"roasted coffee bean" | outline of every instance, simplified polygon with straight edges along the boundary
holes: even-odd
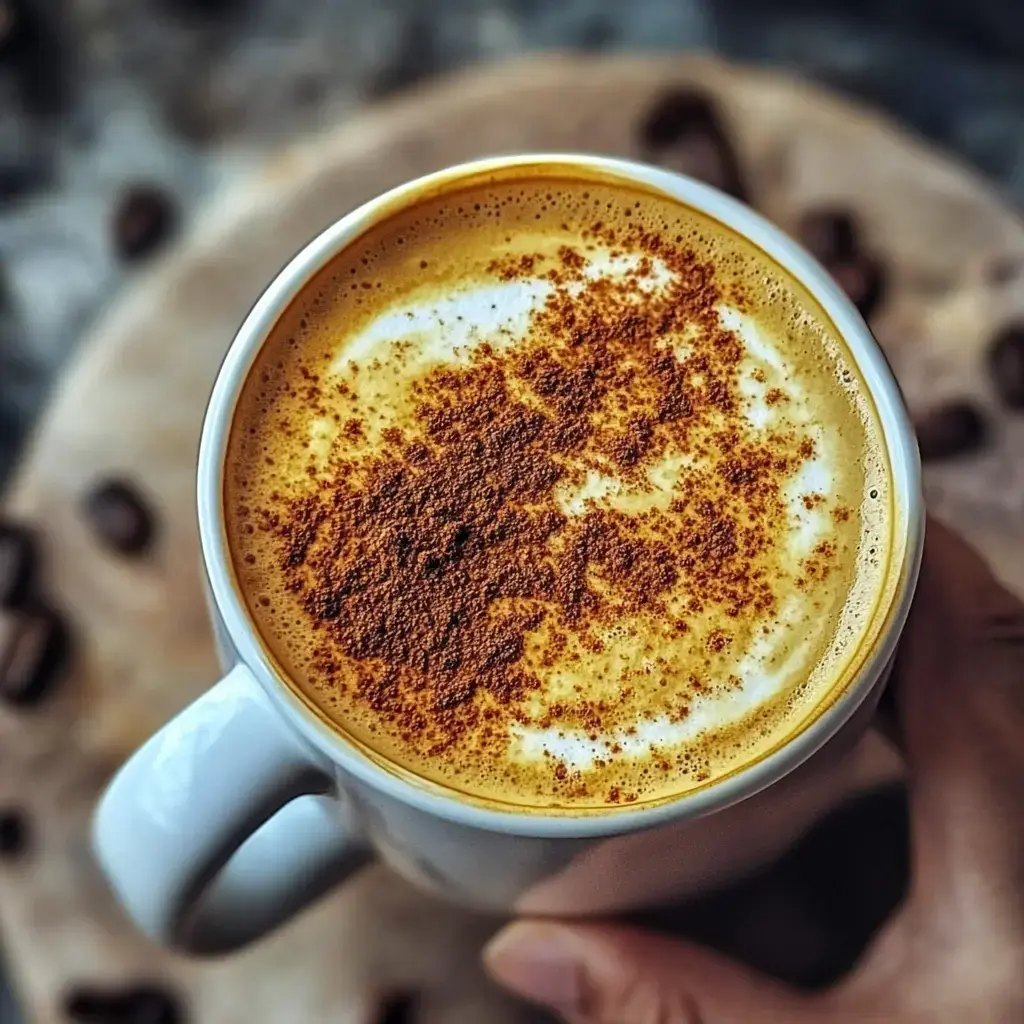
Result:
[[[184,1019],[183,1010],[177,998],[165,988],[152,984],[146,984],[133,987],[124,992],[120,998],[123,1009],[121,1020],[126,1024],[180,1024]]]
[[[87,986],[73,988],[64,998],[63,1009],[64,1016],[77,1024],[110,1024],[121,1019],[117,1014],[116,998],[104,992],[97,991]]]
[[[122,480],[112,479],[99,483],[86,497],[83,504],[83,511],[96,539],[113,551],[126,556],[136,556],[145,552],[153,542],[155,531],[155,518],[148,505],[134,485]]]
[[[640,141],[646,149],[657,150],[666,148],[684,136],[696,132],[714,134],[718,132],[717,117],[713,104],[705,95],[685,89],[676,89],[661,95],[649,109],[640,130]]]
[[[83,985],[72,989],[64,999],[64,1015],[77,1024],[183,1024],[185,1015],[178,999],[167,989],[151,983],[146,983],[119,990]]]
[[[641,147],[658,163],[704,181],[738,198],[745,198],[747,193],[736,155],[716,109],[709,98],[692,90],[679,89],[663,94],[650,108],[639,130]]]
[[[399,993],[388,997],[381,1006],[375,1019],[376,1024],[414,1024],[417,1001],[414,995],[407,993]]]
[[[29,841],[29,829],[28,818],[22,810],[15,808],[1,808],[0,813],[0,859],[10,860],[18,857],[25,852]]]
[[[130,262],[138,261],[152,255],[172,237],[178,226],[178,211],[175,203],[165,190],[155,185],[138,184],[125,188],[118,202],[113,217],[112,231],[114,248],[121,259]]]
[[[8,608],[21,603],[26,599],[31,589],[33,573],[37,563],[37,550],[34,536],[27,528],[0,521],[0,607]]]
[[[884,296],[885,279],[881,265],[877,260],[869,256],[863,256],[848,262],[830,263],[826,267],[843,289],[865,319],[870,319],[877,310]]]
[[[853,262],[859,250],[859,232],[851,213],[841,209],[820,209],[808,213],[801,219],[797,233],[798,238],[813,256],[826,266],[839,263]]]
[[[968,454],[982,447],[988,437],[988,425],[982,413],[971,403],[965,400],[955,400],[934,407],[915,417],[915,425],[922,459],[927,461],[951,458]]]
[[[840,208],[823,208],[806,213],[797,227],[797,236],[801,242],[826,268],[838,282],[865,318],[872,317],[884,297],[885,276],[881,262],[869,253],[863,251],[859,229],[852,213]]]
[[[1002,400],[1010,409],[1024,410],[1024,322],[1005,326],[995,337],[990,344],[988,356],[988,364],[995,389]]]
[[[0,699],[14,705],[26,706],[38,703],[52,688],[66,658],[68,639],[66,626],[60,616],[51,609],[36,608],[31,610],[0,610]]]
[[[1024,278],[1024,257],[1017,255],[1004,255],[991,260],[984,269],[984,276],[986,283],[993,287],[1000,288],[1011,285]]]

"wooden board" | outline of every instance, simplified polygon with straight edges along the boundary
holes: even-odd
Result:
[[[871,246],[887,264],[889,289],[873,324],[915,409],[961,394],[976,403],[994,424],[991,442],[975,457],[928,470],[931,505],[975,537],[1011,583],[1024,591],[1024,530],[1015,519],[1024,498],[1024,420],[1002,410],[986,371],[986,346],[997,327],[1024,313],[1024,225],[979,178],[875,115],[781,75],[740,70],[709,59],[548,57],[460,75],[369,111],[271,161],[251,180],[222,197],[171,254],[132,286],[83,342],[36,433],[4,505],[9,515],[35,523],[44,534],[45,585],[72,619],[76,642],[69,676],[54,697],[33,712],[0,712],[0,805],[13,801],[31,809],[34,849],[21,863],[0,867],[0,918],[4,944],[32,1021],[59,1022],[64,994],[79,982],[167,980],[182,994],[197,1022],[326,1021],[373,1024],[382,995],[399,989],[423,991],[417,1022],[531,1019],[493,994],[474,965],[476,949],[493,924],[440,907],[375,867],[273,939],[222,964],[194,964],[170,956],[139,939],[113,903],[89,857],[85,826],[104,779],[136,745],[216,678],[217,670],[203,606],[194,507],[194,460],[203,410],[219,361],[248,308],[286,259],[329,222],[390,185],[463,159],[499,152],[581,149],[645,157],[638,127],[669,85],[697,85],[716,98],[729,129],[756,206],[785,227],[818,203],[838,204],[856,211]],[[80,498],[95,479],[112,474],[135,480],[160,515],[160,535],[154,556],[130,562],[101,550],[79,515]]]

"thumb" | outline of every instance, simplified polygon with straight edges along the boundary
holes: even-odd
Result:
[[[494,938],[484,952],[485,965],[495,979],[516,994],[554,1009],[578,1024],[793,1024],[810,1019],[810,1005],[798,994],[704,950],[652,934],[623,927],[522,921],[509,925]]]

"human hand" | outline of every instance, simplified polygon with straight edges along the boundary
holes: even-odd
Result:
[[[995,580],[982,560],[965,542],[936,521],[929,522],[920,582],[893,674],[899,730],[907,764],[912,830],[912,877],[908,898],[847,978],[826,993],[802,994],[693,945],[614,925],[519,921],[505,928],[487,947],[484,961],[495,978],[513,991],[555,1009],[575,1024],[860,1024],[879,1021],[920,1024],[1021,1024],[1024,1020],[1024,605]]]

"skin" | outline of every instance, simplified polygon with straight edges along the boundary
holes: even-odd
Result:
[[[911,805],[913,870],[909,897],[847,978],[827,993],[801,994],[698,947],[613,925],[518,921],[502,930],[485,950],[485,962],[493,977],[514,992],[552,1008],[573,1024],[868,1024],[1020,1024],[1024,1019],[1024,605],[995,579],[979,555],[954,533],[934,520],[929,523],[921,579],[894,672],[896,731],[906,759]]]

